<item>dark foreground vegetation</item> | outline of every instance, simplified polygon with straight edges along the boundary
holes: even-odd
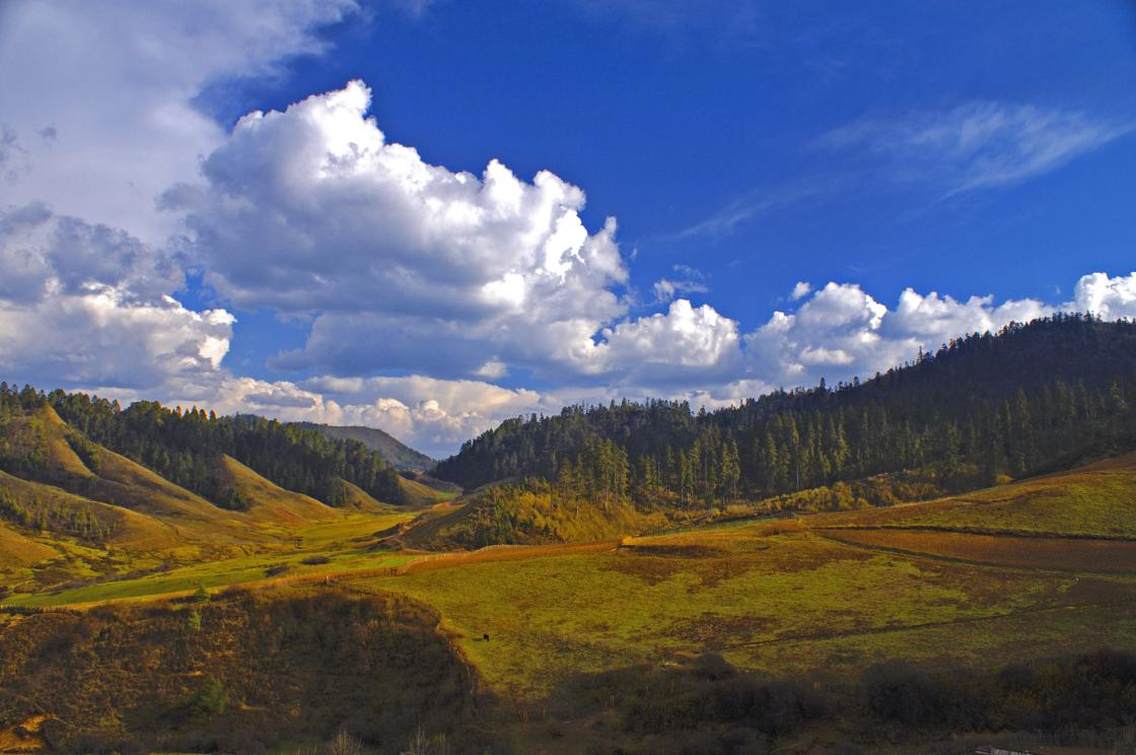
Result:
[[[979,671],[929,670],[897,662],[871,666],[858,679],[826,678],[775,679],[736,669],[718,655],[706,654],[680,666],[627,668],[569,678],[545,702],[523,711],[478,691],[476,678],[438,628],[438,616],[413,602],[391,596],[354,597],[332,589],[304,593],[293,591],[232,592],[212,599],[204,594],[167,604],[99,608],[89,611],[8,612],[0,622],[0,741],[34,743],[62,752],[351,752],[401,753],[524,752],[558,743],[572,751],[603,753],[764,753],[819,731],[843,753],[957,751],[934,744],[971,731],[987,738],[1103,744],[1130,736],[1136,721],[1136,655],[1109,650]]]
[[[669,669],[638,667],[575,677],[561,694],[574,705],[573,715],[590,714],[600,728],[609,728],[635,742],[628,752],[764,753],[811,730],[827,729],[843,742],[835,750],[849,754],[876,752],[888,747],[900,752],[963,752],[944,743],[954,735],[978,732],[992,739],[1012,737],[1073,745],[1109,745],[1131,737],[1136,718],[1136,655],[1104,649],[1089,655],[1043,660],[979,672],[955,670],[928,671],[903,663],[886,663],[870,667],[852,684],[818,677],[798,680],[776,680],[735,669],[718,655],[702,655],[685,668]]]
[[[326,590],[318,593],[277,592],[233,593],[211,599],[205,594],[173,604],[102,607],[87,612],[59,611],[0,614],[0,660],[0,736],[16,737],[19,727],[47,747],[58,752],[133,753],[156,751],[254,753],[333,740],[341,730],[383,752],[400,752],[419,728],[435,733],[451,731],[471,718],[474,702],[471,674],[436,628],[439,617],[417,604],[393,596],[360,598]]]
[[[1136,448],[1136,322],[1106,322],[1084,315],[1059,315],[1024,325],[1010,325],[997,334],[972,335],[949,342],[936,352],[863,382],[771,393],[736,407],[694,414],[686,402],[655,401],[565,408],[559,416],[516,418],[465,444],[458,455],[439,463],[433,474],[471,488],[507,478],[536,477],[553,483],[562,499],[604,503],[632,502],[640,506],[705,507],[736,499],[758,499],[914,470],[932,495],[991,485],[1005,475],[1020,477],[1071,466],[1083,459]],[[863,494],[848,488],[836,494],[851,501]]]

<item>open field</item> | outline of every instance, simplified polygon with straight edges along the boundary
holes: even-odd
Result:
[[[438,610],[446,627],[491,688],[533,701],[551,692],[572,674],[639,664],[669,664],[710,650],[740,667],[776,674],[853,673],[881,659],[896,658],[931,664],[981,664],[1104,646],[1136,647],[1136,543],[1111,539],[1012,537],[921,529],[928,521],[968,523],[971,514],[993,529],[1012,529],[1024,505],[1044,527],[1067,519],[1085,522],[1121,502],[1133,479],[1133,456],[1067,473],[981,491],[959,500],[767,522],[733,523],[663,535],[592,544],[494,547],[472,552],[429,554],[372,549],[374,533],[408,520],[411,513],[357,514],[307,525],[294,533],[292,550],[250,554],[128,579],[106,580],[57,591],[12,596],[7,603],[24,606],[78,605],[161,596],[205,587],[330,578],[357,591],[404,594]],[[1089,489],[1098,482],[1110,506],[1101,506]]]
[[[803,532],[767,534],[767,526],[754,525],[633,540],[623,547],[559,554],[550,549],[534,552],[532,558],[439,560],[406,569],[404,575],[353,580],[352,586],[378,592],[396,591],[437,607],[465,653],[493,687],[522,698],[537,699],[572,674],[645,663],[666,665],[705,651],[718,652],[736,666],[772,673],[853,672],[887,657],[934,663],[987,663],[1019,657],[1025,647],[1038,654],[1067,652],[1071,646],[1136,645],[1136,581],[991,568],[865,551]]]
[[[408,555],[370,549],[373,534],[410,519],[413,515],[407,512],[391,512],[382,514],[347,514],[333,520],[299,528],[293,534],[291,547],[263,551],[133,576],[105,578],[76,586],[64,586],[58,589],[13,595],[3,601],[6,605],[36,607],[67,606],[178,594],[204,587],[210,589],[236,585],[365,570],[395,568],[411,559]]]

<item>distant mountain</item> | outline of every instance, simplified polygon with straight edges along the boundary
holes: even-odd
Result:
[[[378,454],[389,464],[400,470],[429,470],[435,463],[434,459],[406,445],[387,433],[379,429],[360,426],[336,426],[308,423],[298,423],[304,426],[318,430],[333,439],[357,441]]]

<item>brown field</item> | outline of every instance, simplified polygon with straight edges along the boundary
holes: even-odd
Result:
[[[612,541],[608,542],[530,546],[519,545],[491,546],[470,552],[462,551],[434,554],[423,556],[398,568],[396,573],[401,575],[405,574],[426,572],[466,565],[492,562],[533,559],[534,558],[614,551],[620,543]]]
[[[898,553],[1008,567],[1117,574],[1136,574],[1136,542],[1104,539],[989,535],[949,531],[890,528],[840,528],[813,530],[824,537],[847,544]]]

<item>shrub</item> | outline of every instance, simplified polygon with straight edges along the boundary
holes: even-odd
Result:
[[[192,712],[202,715],[220,715],[226,710],[228,703],[228,696],[221,681],[211,675],[204,678],[202,686],[189,701],[189,706]]]

